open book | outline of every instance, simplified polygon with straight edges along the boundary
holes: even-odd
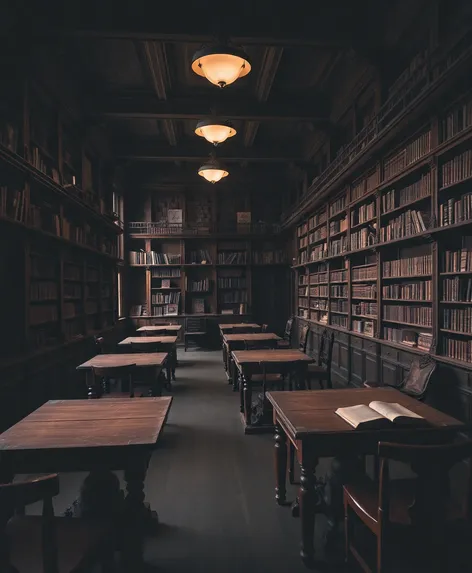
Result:
[[[367,405],[359,405],[337,409],[335,413],[356,429],[362,429],[381,428],[390,426],[392,423],[396,425],[418,425],[425,424],[426,420],[421,416],[417,414],[397,403],[391,403],[378,401],[374,401]]]

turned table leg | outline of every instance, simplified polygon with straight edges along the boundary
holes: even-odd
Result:
[[[299,500],[301,524],[301,549],[300,554],[305,565],[313,564],[314,556],[315,512],[316,508],[315,472],[317,461],[308,456],[302,459],[301,470],[299,494]]]
[[[276,478],[275,497],[277,504],[282,505],[286,503],[286,482],[287,460],[287,438],[285,433],[278,423],[275,427],[275,470]]]
[[[252,384],[250,376],[243,376],[243,382],[244,404],[244,416],[246,427],[251,425],[252,401]]]

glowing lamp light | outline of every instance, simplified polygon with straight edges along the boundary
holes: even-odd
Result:
[[[216,158],[210,157],[207,163],[203,164],[198,170],[198,174],[209,182],[213,184],[218,182],[229,175],[229,173],[220,163]]]
[[[239,78],[249,74],[251,67],[248,57],[244,51],[236,48],[218,45],[218,46],[205,47],[199,50],[194,54],[192,62],[192,69],[196,74],[204,77],[213,84],[222,88],[233,83]]]
[[[207,119],[199,122],[196,127],[195,132],[198,136],[203,137],[209,142],[215,145],[222,143],[227,139],[236,135],[236,131],[232,126],[225,122],[217,119]]]

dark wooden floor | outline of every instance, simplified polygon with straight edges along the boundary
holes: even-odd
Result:
[[[291,517],[290,507],[278,507],[274,500],[273,440],[271,435],[244,435],[239,416],[238,394],[232,392],[226,381],[220,352],[179,352],[180,365],[173,393],[175,397],[163,438],[151,461],[146,482],[146,499],[159,514],[161,526],[157,534],[146,541],[145,560],[158,571],[173,573],[239,573],[243,572],[300,573],[307,571],[299,557],[300,521]],[[56,500],[56,513],[62,512],[76,497],[85,474],[61,474],[61,494]],[[321,541],[325,519],[320,515],[317,519],[318,532],[316,541],[317,557],[322,557]],[[293,500],[297,489],[289,486],[288,498]],[[329,571],[339,571],[341,567],[331,566]],[[341,549],[337,559],[343,558]]]

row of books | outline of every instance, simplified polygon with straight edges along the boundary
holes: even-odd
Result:
[[[212,260],[209,251],[206,249],[200,249],[196,251],[191,251],[186,255],[186,259],[188,264],[212,264]]]
[[[371,265],[358,267],[353,267],[351,271],[352,280],[377,280],[377,267],[376,263]]]
[[[300,274],[299,277],[299,286],[307,285],[308,283],[308,276],[306,275]]]
[[[462,181],[472,176],[472,150],[469,149],[451,159],[443,164],[441,170],[441,174],[442,188]]]
[[[470,335],[472,331],[472,307],[467,307],[463,308],[443,308],[443,329],[452,330]]]
[[[331,318],[331,324],[338,327],[346,329],[348,328],[348,317],[340,315],[332,315]]]
[[[310,309],[315,310],[320,310],[327,311],[328,309],[328,300],[326,299],[312,299],[314,300],[310,300]]]
[[[388,305],[384,305],[384,319],[398,322],[402,322],[410,324],[414,324],[420,326],[432,326],[432,308],[427,306],[416,306]]]
[[[376,302],[368,302],[363,301],[352,304],[352,314],[359,316],[359,315],[364,316],[377,316],[378,310],[378,306]]]
[[[246,288],[247,286],[247,282],[245,277],[218,277],[218,288]]]
[[[298,290],[298,296],[303,297],[307,297],[308,295],[308,287],[300,287]]]
[[[310,284],[327,284],[328,282],[328,272],[326,271],[321,271],[319,272],[310,274]]]
[[[59,317],[58,308],[57,304],[53,305],[31,305],[29,309],[29,325],[34,326],[39,325],[43,323],[57,321]]]
[[[334,216],[335,215],[341,211],[346,207],[346,194],[344,194],[333,202],[334,203],[331,203],[329,208],[330,210],[330,216]]]
[[[248,303],[248,296],[247,291],[243,290],[237,290],[233,291],[219,293],[219,298],[220,302],[225,304],[240,303]]]
[[[329,256],[335,256],[347,252],[349,249],[349,239],[345,236],[343,236],[338,239],[330,241],[329,248]]]
[[[330,281],[333,282],[342,282],[347,281],[347,270],[342,270],[338,271],[331,271],[330,274]]]
[[[427,281],[420,281],[408,283],[394,284],[389,284],[382,287],[382,294],[383,298],[403,300],[415,300],[432,301],[432,280]]]
[[[392,219],[380,229],[380,238],[382,242],[403,238],[415,234],[423,232],[426,230],[429,224],[429,215],[420,211],[412,209],[407,211]]]
[[[385,340],[401,344],[412,347],[416,347],[422,350],[430,351],[433,338],[432,333],[422,332],[417,332],[413,330],[400,328],[384,327],[383,330],[383,336]]]
[[[253,251],[252,256],[252,260],[253,264],[259,265],[282,264],[287,263],[287,251],[280,249],[278,250],[268,251]]]
[[[139,305],[135,305],[131,306],[130,311],[130,315],[133,316],[148,316],[147,309],[147,305],[145,304],[137,304]]]
[[[248,254],[246,251],[228,252],[218,252],[218,264],[239,264],[239,265],[248,263]]]
[[[306,248],[308,245],[308,240],[309,242],[308,236],[305,236],[299,239],[299,241],[298,248],[301,249]]]
[[[349,311],[349,304],[347,300],[332,300],[331,303],[331,311],[336,312],[346,313],[346,315]]]
[[[180,292],[174,291],[167,293],[152,293],[151,298],[151,304],[155,305],[158,304],[178,304],[180,300]]]
[[[451,338],[444,338],[442,346],[442,350],[444,355],[450,358],[466,362],[472,362],[472,340],[466,340]]]
[[[466,279],[459,277],[452,278],[443,279],[442,289],[443,289],[442,299],[445,301],[458,302],[472,302],[472,279]]]
[[[186,291],[191,292],[206,292],[210,291],[211,285],[211,281],[207,278],[197,280],[186,280]],[[173,300],[169,302],[174,302]]]
[[[472,272],[472,237],[463,237],[462,241],[463,245],[461,249],[453,250],[446,250],[443,256],[443,272]]]
[[[352,319],[352,331],[372,337],[374,336],[374,322],[370,320],[364,320]]]
[[[310,287],[310,297],[328,297],[328,286],[320,285],[322,286],[314,286]]]
[[[178,314],[178,304],[168,304],[166,305],[162,305],[152,306],[152,316],[177,316]]]
[[[298,312],[298,316],[303,319],[308,319],[309,317],[309,310],[301,307],[299,307]]]
[[[321,324],[328,324],[328,313],[324,311],[320,311],[312,310],[310,312],[310,320],[312,320],[320,323]]]
[[[351,250],[362,249],[375,244],[377,241],[377,226],[375,222],[367,227],[363,228],[358,231],[351,233],[350,238],[350,246]]]
[[[458,198],[451,197],[444,203],[440,204],[439,209],[440,226],[446,226],[465,221],[470,221],[472,218],[472,193],[467,193]]]
[[[426,174],[422,175],[419,180],[401,189],[392,189],[384,193],[382,197],[382,212],[385,213],[419,199],[430,196],[432,191],[432,180],[431,173],[429,172]]]
[[[344,285],[331,285],[331,296],[334,297],[348,298],[348,286]]]
[[[181,276],[181,269],[171,269],[153,268],[151,271],[151,277],[154,278],[180,278]]]
[[[36,302],[46,300],[54,300],[58,298],[58,286],[56,282],[42,281],[35,281],[30,284],[30,301]]]
[[[430,254],[425,255],[410,257],[384,262],[382,267],[383,271],[383,278],[393,278],[416,275],[432,275],[432,255]]]
[[[170,278],[165,278],[159,279],[160,278],[156,279],[157,283],[154,280],[152,283],[152,288],[154,288],[169,289],[173,287],[176,288],[180,288],[180,286],[176,280],[175,283],[177,284],[172,284],[172,279]]]
[[[450,111],[442,120],[440,124],[441,137],[441,141],[446,141],[472,125],[472,99],[461,104]]]
[[[316,227],[325,223],[326,223],[327,219],[327,214],[326,210],[324,210],[320,212],[315,214],[309,218],[308,223],[308,229],[311,230]]]
[[[387,180],[402,172],[407,166],[415,162],[428,153],[431,149],[431,131],[428,130],[396,153],[388,159],[384,161],[384,178]]]
[[[146,265],[158,265],[181,264],[181,254],[170,254],[160,253],[153,251],[146,252],[144,251],[130,251],[129,255],[131,264]]]
[[[314,242],[327,238],[327,230],[326,226],[323,226],[310,233],[308,237],[308,244],[312,244]]]
[[[298,227],[297,230],[297,236],[300,237],[307,234],[308,230],[308,224],[306,223],[304,223]]]
[[[299,298],[298,301],[298,305],[300,308],[304,308],[308,309],[309,307],[308,303],[308,299],[306,298]]]
[[[369,283],[370,284],[359,284],[352,284],[352,298],[375,298],[377,294],[377,285]]]
[[[82,286],[79,284],[71,282],[66,282],[63,286],[63,290],[64,298],[67,299],[80,299],[82,296]]]
[[[300,264],[304,264],[308,262],[308,255],[307,250],[305,250],[300,252],[297,259],[299,265]],[[313,250],[312,253],[313,255]]]
[[[329,227],[330,236],[341,232],[347,231],[348,227],[348,224],[347,217],[343,217],[345,218],[335,220],[330,222]]]
[[[375,202],[370,202],[360,206],[356,209],[351,211],[351,227],[362,224],[366,222],[371,220],[376,217],[376,207]]]
[[[325,243],[321,243],[323,244],[317,245],[311,249],[310,256],[310,261],[312,262],[320,260],[326,257],[328,253],[327,248],[327,244]],[[307,262],[306,260],[303,262]]]

